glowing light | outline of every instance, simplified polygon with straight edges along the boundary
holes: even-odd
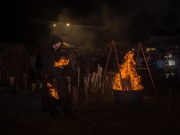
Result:
[[[51,88],[53,89],[49,89],[50,95],[56,99],[60,99],[59,98],[58,94],[55,89]]]
[[[69,59],[61,58],[59,61],[54,63],[54,66],[64,66],[68,65],[69,61]]]
[[[59,99],[59,96],[55,88],[52,88],[52,84],[48,82],[47,81],[47,86],[49,89],[49,91],[50,95],[56,99]]]

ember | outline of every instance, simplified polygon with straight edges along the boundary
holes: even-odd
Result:
[[[120,68],[121,78],[119,73],[116,74],[114,83],[113,84],[113,89],[116,90],[122,90],[124,88],[125,91],[132,90],[142,90],[143,88],[143,86],[139,83],[141,82],[141,78],[137,73],[136,69],[135,68],[136,63],[133,58],[134,54],[132,51],[129,51],[125,56],[125,58],[124,56],[125,61],[121,66],[120,64]],[[121,80],[122,77],[122,81]],[[122,82],[122,84],[120,83]]]
[[[48,83],[47,84],[48,89],[49,87],[49,91],[51,95],[51,96],[57,99],[59,99],[59,97],[57,92],[53,87],[52,89],[52,84]]]
[[[68,65],[69,61],[70,60],[63,57],[59,60],[59,61],[54,63],[54,66],[63,66]]]

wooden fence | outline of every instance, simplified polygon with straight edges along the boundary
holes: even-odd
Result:
[[[30,81],[29,74],[29,55],[24,48],[14,47],[7,47],[9,48],[2,49],[1,56],[1,81],[2,85],[7,85],[11,84],[16,86],[17,90],[17,91],[26,90],[28,85],[29,85]]]

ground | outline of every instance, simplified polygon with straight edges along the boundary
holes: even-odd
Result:
[[[161,78],[155,78],[154,81],[156,87],[155,91],[152,86],[151,81],[148,77],[144,77],[143,80],[144,87],[143,94],[143,100],[141,104],[137,106],[128,107],[128,109],[125,108],[125,106],[116,104],[113,97],[112,93],[104,94],[98,98],[98,93],[89,93],[89,107],[90,108],[86,109],[85,102],[85,97],[83,91],[79,91],[79,109],[72,109],[77,119],[74,120],[68,119],[64,116],[62,111],[60,107],[57,108],[60,110],[61,121],[53,121],[49,113],[40,113],[41,99],[41,93],[37,92],[33,92],[30,90],[26,91],[22,91],[17,94],[0,94],[0,135],[33,135],[37,134],[50,135],[64,135],[66,134],[73,135],[77,134],[82,135],[90,135],[94,134],[101,135],[115,135],[119,134],[124,135],[171,135],[180,135],[180,98],[179,100],[180,92],[180,84],[176,83],[176,82]]]

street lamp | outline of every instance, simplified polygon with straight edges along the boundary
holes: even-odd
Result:
[[[67,42],[68,42],[70,38],[69,39],[70,33],[70,26],[69,28],[70,24],[68,22],[66,25],[68,28],[67,38]]]

